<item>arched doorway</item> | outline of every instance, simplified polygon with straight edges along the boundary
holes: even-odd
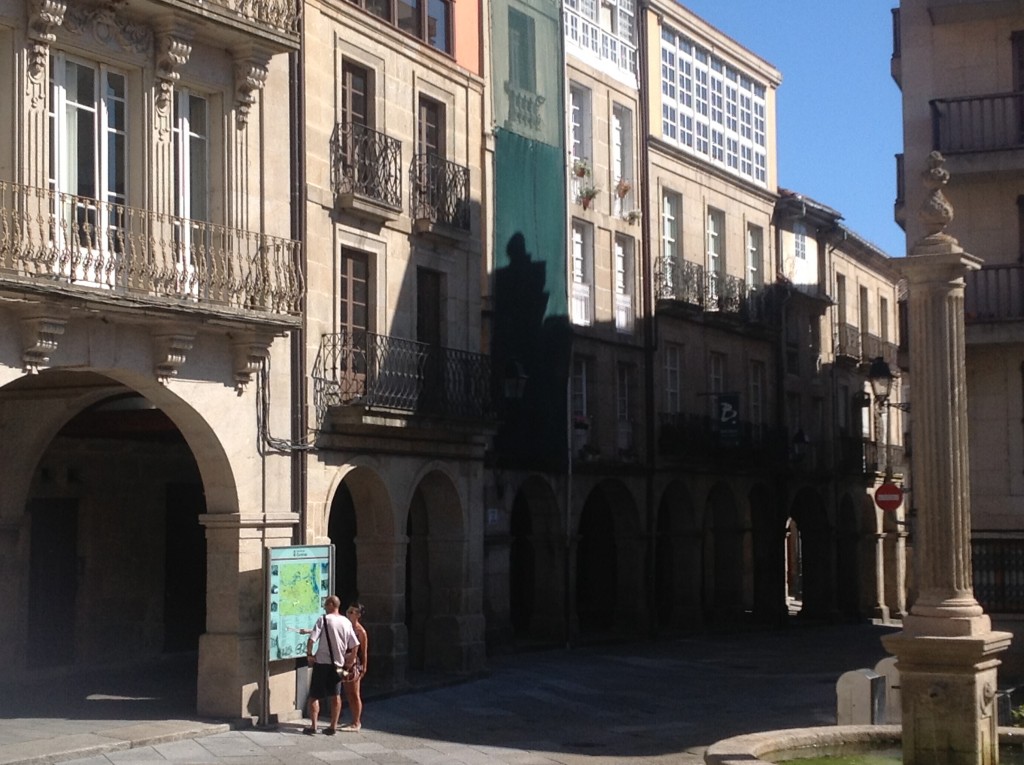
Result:
[[[829,618],[835,609],[835,585],[832,532],[824,500],[816,489],[804,486],[794,497],[790,510],[790,519],[795,525],[796,534],[791,534],[791,545],[795,545],[801,578],[801,599],[800,616],[811,618]]]
[[[655,601],[657,626],[667,628],[699,625],[702,616],[700,608],[701,555],[700,532],[695,510],[689,492],[681,482],[673,482],[662,496],[658,511],[655,550]]]
[[[454,485],[446,474],[435,470],[420,481],[410,503],[406,524],[408,540],[405,571],[405,619],[409,643],[409,668],[415,670],[460,671],[465,660],[462,627],[465,575],[466,541],[462,505]]]
[[[704,517],[704,582],[703,593],[705,614],[717,620],[736,620],[753,609],[753,553],[749,515],[739,507],[730,488],[724,484],[716,484],[708,495]]]
[[[358,563],[356,551],[357,521],[354,499],[347,480],[339,485],[332,501],[328,522],[328,536],[335,547],[335,565],[336,577],[335,592],[341,599],[343,607],[360,598],[358,584]]]

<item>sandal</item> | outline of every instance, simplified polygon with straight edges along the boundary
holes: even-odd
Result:
[[[323,731],[324,735],[331,736],[335,735],[337,731],[336,732],[336,728],[332,727],[328,727]]]
[[[303,728],[303,734],[308,735],[313,735],[317,733],[316,727],[312,727]]]

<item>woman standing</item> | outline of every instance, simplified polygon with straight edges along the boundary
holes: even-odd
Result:
[[[365,676],[368,665],[368,638],[366,630],[360,622],[365,610],[364,606],[358,602],[353,602],[348,607],[345,614],[351,622],[359,642],[355,664],[350,668],[348,676],[343,682],[346,697],[352,713],[352,723],[343,726],[341,730],[347,732],[358,732],[361,728],[361,714],[362,710],[361,689],[361,680]]]

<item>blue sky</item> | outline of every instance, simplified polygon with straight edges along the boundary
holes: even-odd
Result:
[[[892,47],[891,11],[897,0],[684,0],[680,3],[776,67],[783,75],[778,94],[778,168],[780,186],[807,195],[843,214],[845,225],[893,257],[905,253],[905,239],[892,214],[895,191],[895,154],[902,150],[900,93],[889,72]]]

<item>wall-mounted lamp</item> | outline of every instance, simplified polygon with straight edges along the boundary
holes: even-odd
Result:
[[[889,399],[895,377],[888,362],[883,357],[876,357],[870,364],[867,375],[878,408],[894,408],[904,411],[910,411],[910,403],[890,402]]]
[[[524,395],[528,376],[520,363],[516,359],[511,359],[506,363],[503,384],[503,391],[504,397],[507,402],[518,402],[522,400]]]

